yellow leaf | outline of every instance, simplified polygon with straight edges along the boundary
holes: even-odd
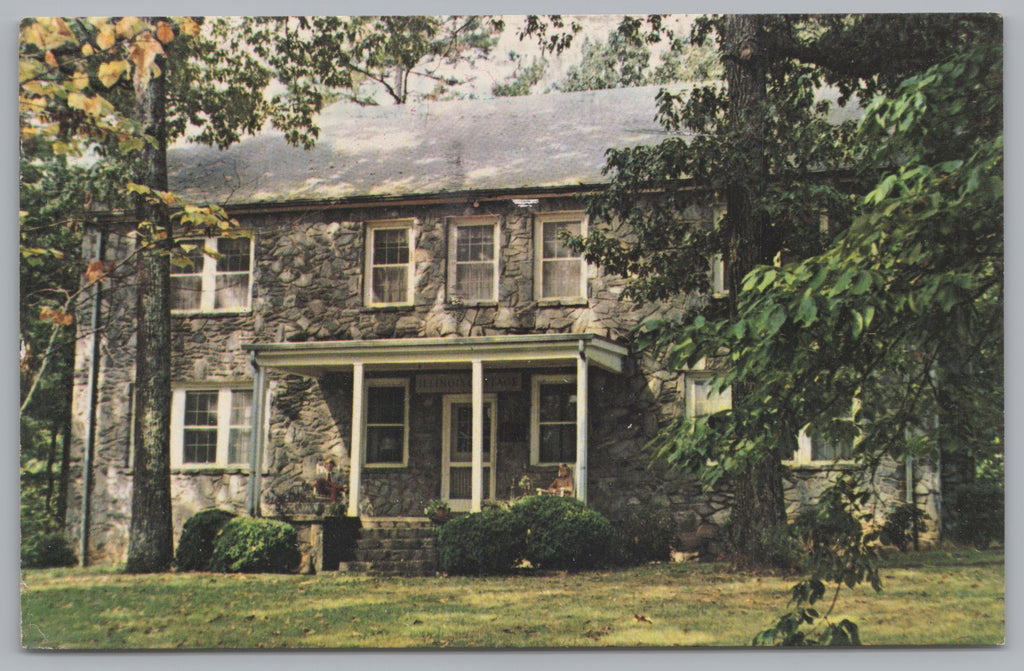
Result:
[[[174,31],[170,24],[164,21],[160,21],[158,24],[156,34],[157,39],[165,45],[174,39]]]
[[[47,51],[45,55],[45,62],[52,67],[57,68],[58,64],[57,60],[52,51]]]
[[[190,17],[185,16],[179,22],[179,26],[182,32],[190,36],[196,35],[199,30],[199,24]]]
[[[98,76],[100,80],[106,87],[110,88],[120,79],[122,75],[128,68],[128,63],[123,60],[118,60],[100,64],[98,71]]]
[[[38,22],[34,21],[21,31],[20,37],[21,41],[41,49],[45,46],[45,39],[41,27]]]
[[[63,18],[57,17],[54,21],[57,34],[63,39],[63,42],[73,42],[77,44],[77,39],[72,31]]]
[[[72,92],[68,94],[67,101],[68,106],[74,109],[85,110],[87,102],[87,96],[79,92]]]
[[[95,51],[91,45],[91,44],[85,43],[81,48],[81,52],[84,56],[88,57],[93,55]]]
[[[115,26],[115,32],[118,37],[129,38],[136,34],[136,24],[139,20],[135,17],[127,16],[120,19]]]
[[[100,280],[106,275],[106,270],[103,261],[95,260],[90,262],[86,270],[85,275],[88,282],[95,282]]]
[[[86,88],[89,84],[89,79],[88,74],[82,71],[76,71],[72,77],[72,85],[79,90]]]
[[[137,36],[133,43],[129,56],[135,66],[135,84],[137,88],[144,88],[152,75],[159,76],[159,68],[154,67],[156,56],[164,53],[162,46],[150,33],[146,32]]]
[[[102,110],[103,99],[97,96],[86,97],[85,108],[85,112],[91,116],[96,117],[100,117]]]
[[[96,37],[96,42],[101,50],[106,50],[112,47],[116,41],[116,36],[113,28],[106,23],[100,30]]]
[[[174,193],[170,192],[166,192],[158,191],[160,198],[165,205],[169,206],[173,206],[179,203],[180,199]]]
[[[56,325],[60,325],[67,326],[73,323],[73,316],[61,310],[47,306],[43,306],[40,311],[40,320],[53,322]]]

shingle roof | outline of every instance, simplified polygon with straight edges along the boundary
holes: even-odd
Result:
[[[280,132],[270,131],[246,139],[225,151],[198,145],[177,146],[168,151],[170,188],[193,202],[232,204],[281,202],[377,196],[399,196],[483,190],[558,187],[601,183],[605,150],[658,141],[667,133],[654,121],[657,86],[493,99],[414,103],[404,106],[360,107],[343,103],[327,108],[319,120],[321,135],[315,148],[308,151],[288,145]]]

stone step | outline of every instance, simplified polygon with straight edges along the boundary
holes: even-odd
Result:
[[[382,539],[386,538],[401,539],[423,539],[434,538],[435,534],[433,530],[429,528],[420,528],[416,527],[402,528],[364,528],[361,531],[361,538],[371,538]]]
[[[436,534],[433,525],[423,518],[378,518],[364,521],[354,552],[355,561],[343,562],[338,567],[339,571],[359,572],[380,576],[430,576],[436,573]]]

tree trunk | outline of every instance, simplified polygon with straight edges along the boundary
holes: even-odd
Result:
[[[727,223],[729,228],[730,312],[735,317],[737,313],[736,303],[742,278],[757,265],[771,264],[780,246],[764,206],[768,169],[765,147],[766,139],[767,97],[766,56],[764,50],[763,17],[754,15],[732,15],[725,18],[723,29],[723,47],[728,94],[728,148],[739,161],[740,170],[733,170],[726,189]],[[782,481],[783,470],[778,452],[792,440],[782,436],[780,448],[754,464],[747,473],[733,482],[734,500],[731,519],[734,531],[733,544],[743,560],[754,565],[784,566],[790,561],[783,543],[786,515]],[[745,390],[742,384],[732,388],[733,403],[741,403]]]
[[[126,571],[134,574],[169,570],[173,557],[170,481],[170,355],[171,351],[169,262],[166,250],[171,240],[170,221],[164,208],[147,203],[140,198],[137,207],[138,220],[153,222],[155,236],[152,244],[141,250],[137,263],[137,306],[136,411],[131,523]],[[157,58],[162,75],[149,78],[148,82],[136,85],[135,117],[146,134],[156,139],[156,147],[147,143],[142,155],[136,181],[155,189],[167,190],[165,113],[167,70],[166,58]]]

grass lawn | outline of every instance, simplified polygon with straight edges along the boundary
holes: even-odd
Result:
[[[100,569],[23,570],[22,574],[22,643],[27,648],[330,648],[744,646],[784,609],[794,577],[774,577],[728,572],[724,566],[692,563],[667,563],[614,571],[491,578],[383,578],[329,573],[313,576],[182,574],[131,576]],[[1002,550],[960,550],[892,556],[883,572],[884,592],[876,595],[868,586],[842,592],[833,615],[857,621],[865,645],[993,645],[1004,640],[1004,562]]]

